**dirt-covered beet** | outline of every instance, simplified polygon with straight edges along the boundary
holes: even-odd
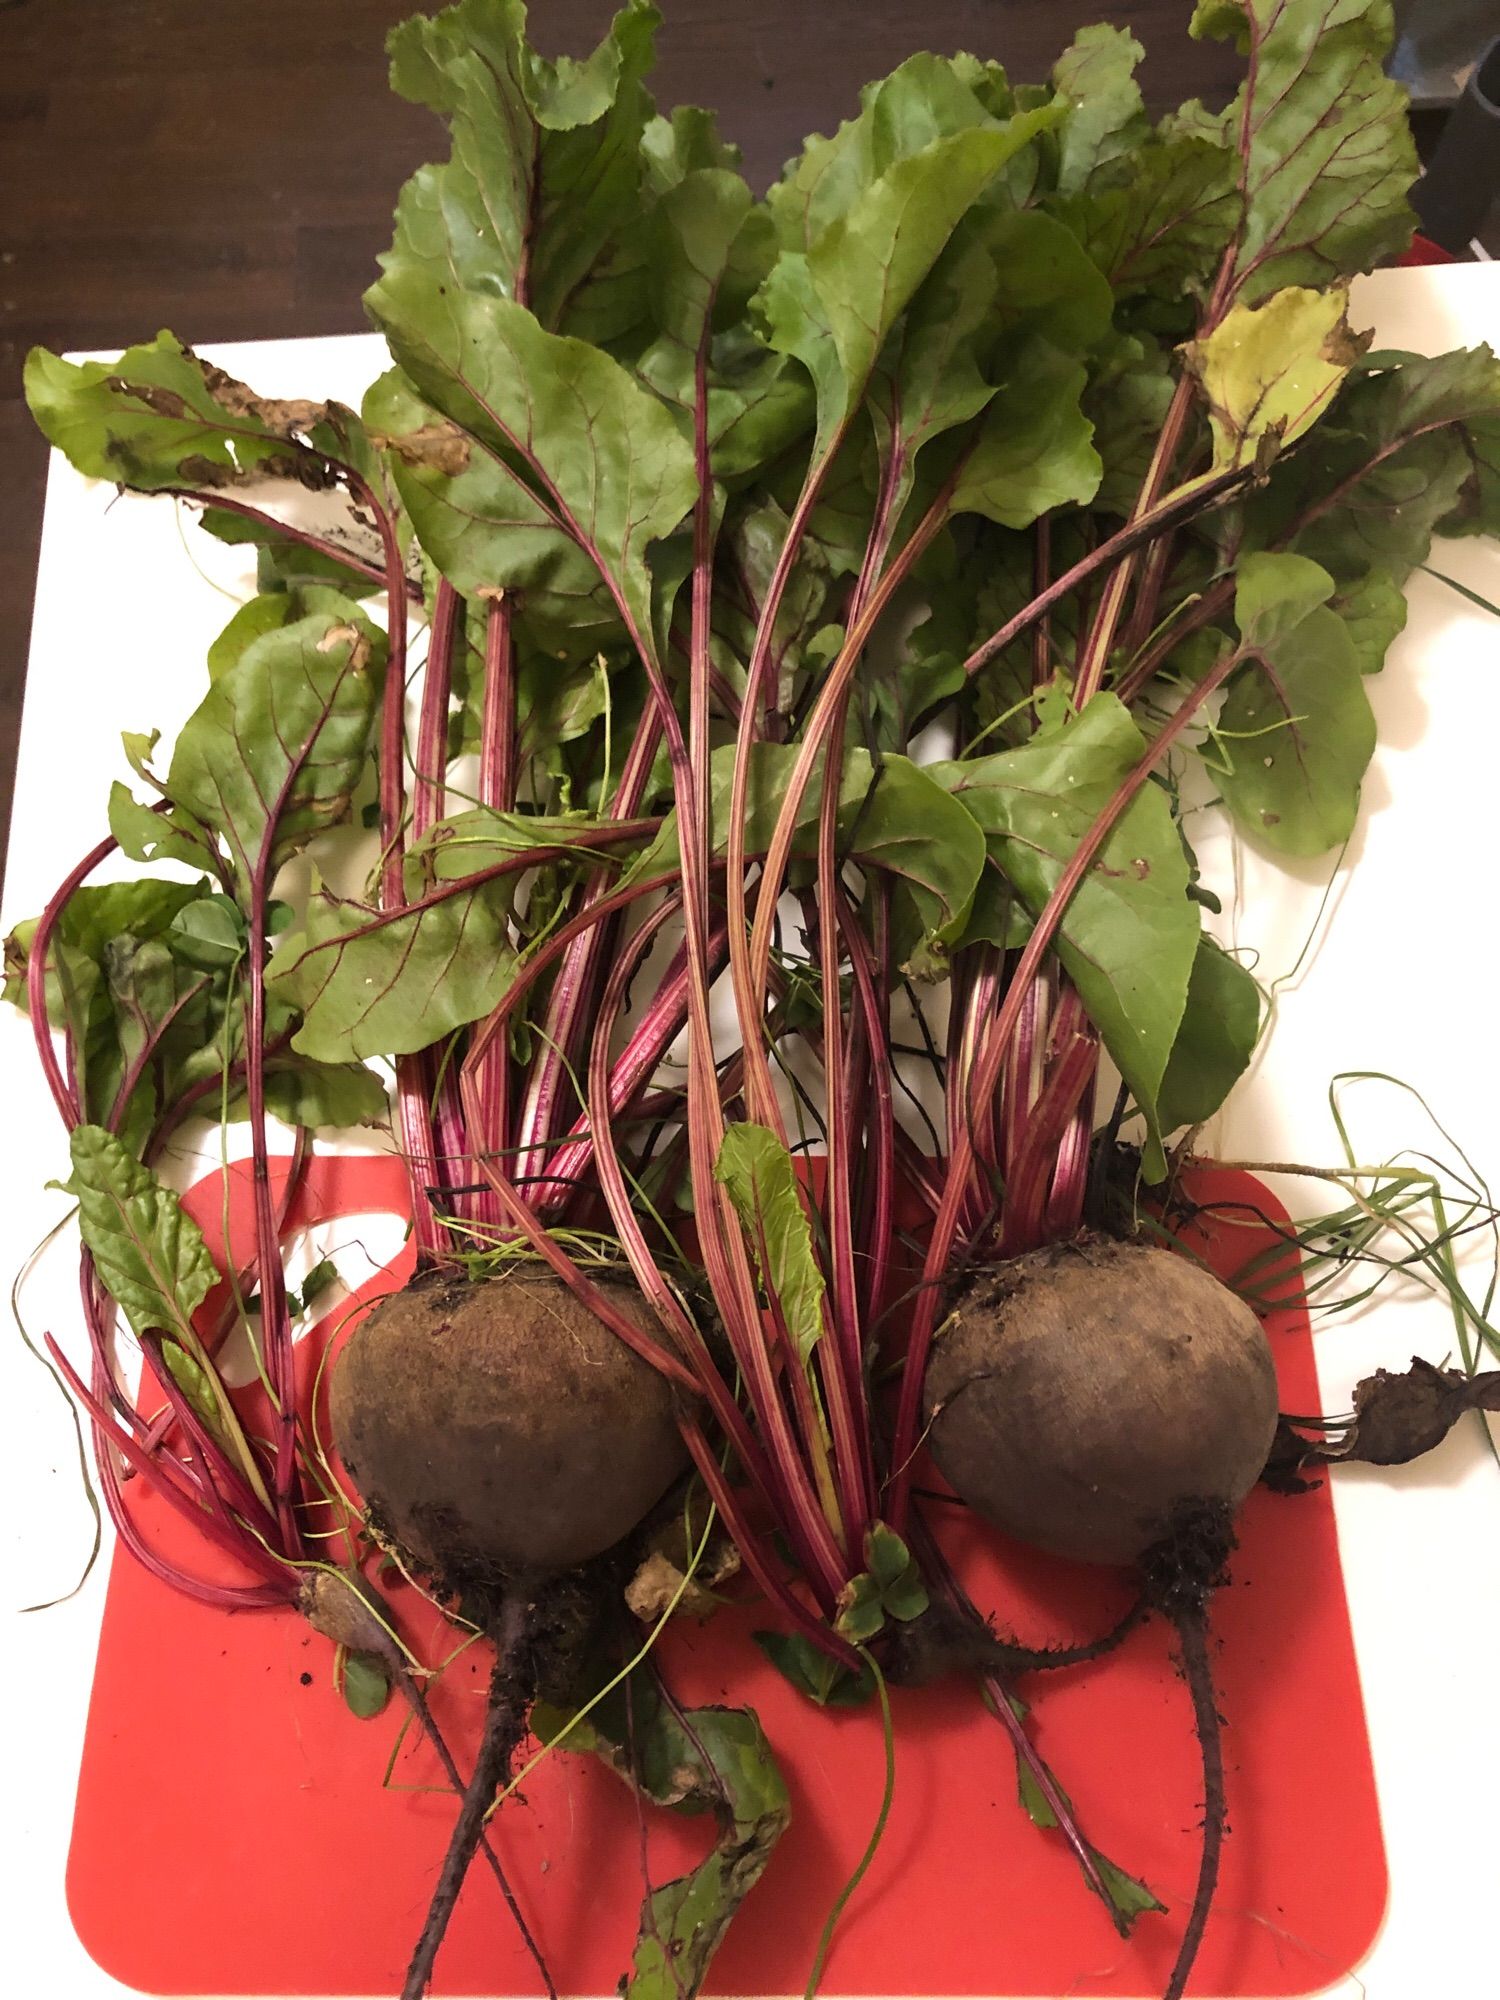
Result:
[[[1255,1313],[1207,1272],[1181,1255],[1137,1243],[1084,1239],[1043,1249],[975,1277],[963,1289],[933,1350],[924,1387],[931,1449],[937,1464],[963,1499],[1004,1531],[1065,1557],[1121,1565],[1136,1562],[1189,1502],[1236,1509],[1264,1468],[1277,1424],[1276,1378],[1269,1346]]]
[[[479,1283],[454,1274],[427,1274],[377,1306],[349,1340],[334,1369],[331,1392],[333,1441],[378,1525],[423,1565],[454,1586],[510,1575],[534,1576],[573,1567],[600,1555],[633,1530],[687,1463],[667,1381],[583,1306],[565,1284],[537,1266],[519,1266]],[[646,1307],[632,1289],[610,1285],[609,1299],[654,1334]]]

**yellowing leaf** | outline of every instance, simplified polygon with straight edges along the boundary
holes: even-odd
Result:
[[[1207,337],[1187,344],[1184,351],[1188,366],[1198,378],[1208,405],[1216,471],[1252,463],[1267,443],[1280,448],[1303,435],[1324,413],[1352,366],[1370,343],[1347,325],[1347,287],[1320,292],[1294,287],[1275,294],[1259,306],[1236,306]]]

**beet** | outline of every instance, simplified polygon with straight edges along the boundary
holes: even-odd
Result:
[[[1179,1255],[1146,1245],[1085,1238],[1035,1251],[968,1282],[932,1352],[924,1390],[932,1455],[961,1498],[1006,1532],[1059,1555],[1116,1565],[1134,1564],[1193,1503],[1233,1511],[1252,1488],[1265,1465],[1277,1423],[1276,1378],[1269,1345],[1254,1312],[1205,1270]]]
[[[537,1265],[520,1265],[478,1283],[453,1273],[428,1273],[380,1304],[355,1332],[336,1363],[331,1392],[333,1438],[377,1525],[423,1566],[454,1587],[510,1576],[534,1577],[585,1563],[616,1544],[636,1526],[687,1464],[664,1377],[584,1307],[567,1285]],[[610,1283],[607,1296],[645,1330],[658,1331],[635,1290]]]

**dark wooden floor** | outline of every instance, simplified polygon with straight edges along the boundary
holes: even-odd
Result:
[[[389,97],[382,45],[387,27],[414,9],[400,0],[0,0],[0,660],[0,837],[3,841],[27,640],[45,458],[19,397],[20,364],[33,343],[68,348],[117,346],[167,325],[191,341],[345,332],[362,326],[360,303],[402,179],[442,144],[429,114]],[[1134,29],[1151,52],[1142,76],[1149,99],[1162,108],[1194,93],[1222,102],[1238,66],[1223,48],[1189,41],[1183,0],[665,0],[657,98],[714,105],[757,182],[769,181],[808,130],[828,129],[849,111],[859,86],[922,46],[1000,57],[1017,78],[1038,79],[1080,23],[1105,16]],[[533,36],[550,52],[581,53],[599,37],[613,0],[533,0]]]

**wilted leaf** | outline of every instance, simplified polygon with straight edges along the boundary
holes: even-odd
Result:
[[[281,477],[305,486],[329,487],[340,477],[331,454],[345,447],[359,420],[341,406],[260,398],[163,330],[153,342],[130,348],[114,362],[71,363],[38,347],[28,355],[25,372],[25,395],[38,426],[81,473],[144,491],[183,487],[197,491],[238,485],[259,477]]]
[[[757,1718],[748,1710],[708,1707],[674,1713],[649,1675],[638,1670],[582,1723],[543,1703],[533,1709],[532,1726],[543,1740],[595,1755],[649,1799],[687,1815],[713,1814],[718,1832],[717,1844],[699,1867],[646,1895],[632,1973],[624,1988],[626,2000],[693,2000],[732,1918],[761,1875],[791,1815],[787,1791]]]

